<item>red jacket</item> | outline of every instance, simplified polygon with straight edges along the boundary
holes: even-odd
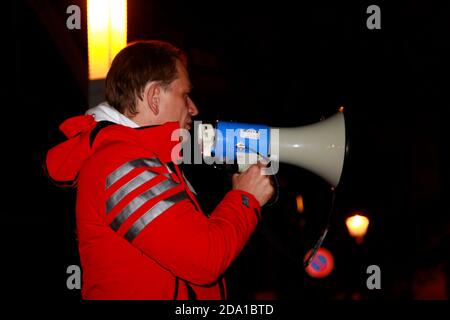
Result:
[[[135,129],[115,124],[98,131],[99,127],[92,116],[79,116],[67,120],[59,127],[69,139],[49,151],[46,160],[46,169],[51,178],[63,185],[77,187],[76,218],[79,250],[83,273],[82,299],[225,299],[224,281],[220,277],[240,252],[254,230],[260,214],[259,202],[251,194],[238,190],[231,190],[208,217],[204,215],[176,165],[172,171],[166,163],[171,162],[172,149],[180,146],[178,141],[171,141],[171,133],[178,128],[178,123],[168,123],[159,126],[143,127]]]

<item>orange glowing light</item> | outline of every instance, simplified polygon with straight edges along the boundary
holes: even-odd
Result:
[[[361,242],[367,231],[369,224],[369,219],[362,215],[356,214],[346,219],[346,225],[349,232],[352,237],[356,238],[358,242]]]
[[[93,80],[105,78],[113,59],[118,52],[127,45],[127,0],[87,0],[88,37],[89,80]]]
[[[304,211],[304,204],[302,195],[297,195],[296,200],[297,206],[297,210],[299,213],[303,213]]]

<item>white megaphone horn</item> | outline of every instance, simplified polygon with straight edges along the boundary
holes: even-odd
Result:
[[[272,165],[278,161],[301,167],[316,174],[324,179],[334,188],[338,185],[342,175],[347,149],[346,128],[343,107],[337,113],[327,119],[305,126],[285,128],[276,128],[258,124],[254,124],[218,121],[215,126],[208,124],[200,124],[198,140],[205,162],[211,162],[211,158],[216,163],[237,163],[240,171],[244,171],[249,165],[256,163],[260,158],[271,159]]]
[[[308,170],[325,179],[331,186],[335,187],[338,185],[343,169],[345,156],[347,150],[345,120],[343,112],[338,112],[330,117],[317,123],[299,127],[291,128],[279,128],[279,139],[271,139],[271,149],[275,150],[278,149],[280,161],[286,163],[298,166]]]

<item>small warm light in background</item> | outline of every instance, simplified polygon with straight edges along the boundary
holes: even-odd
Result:
[[[127,45],[127,0],[87,0],[88,37],[89,80],[103,79],[105,78],[113,59],[118,52]]]
[[[356,214],[346,219],[346,225],[350,235],[356,239],[357,243],[362,243],[364,237],[367,231],[369,223],[369,219],[365,216],[358,214]]]
[[[338,112],[344,112],[344,106],[340,106],[338,110]]]
[[[304,206],[303,199],[302,195],[297,195],[296,200],[297,206],[297,210],[299,213],[303,213],[304,211]]]

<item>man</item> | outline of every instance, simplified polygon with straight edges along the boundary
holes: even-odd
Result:
[[[173,147],[180,142],[171,140],[172,132],[179,128],[189,129],[192,122],[191,118],[199,113],[189,94],[191,86],[186,67],[186,56],[178,49],[167,43],[158,41],[140,41],[128,45],[114,59],[106,79],[106,98],[108,103],[89,110],[86,115],[68,119],[59,127],[69,139],[47,152],[46,169],[52,179],[66,186],[77,186],[76,218],[79,250],[83,273],[82,298],[88,299],[224,299],[226,295],[223,273],[240,252],[254,230],[260,216],[260,207],[269,200],[274,192],[268,177],[262,175],[260,167],[255,164],[244,173],[233,175],[233,188],[208,217],[202,212],[194,196],[171,156]]]

